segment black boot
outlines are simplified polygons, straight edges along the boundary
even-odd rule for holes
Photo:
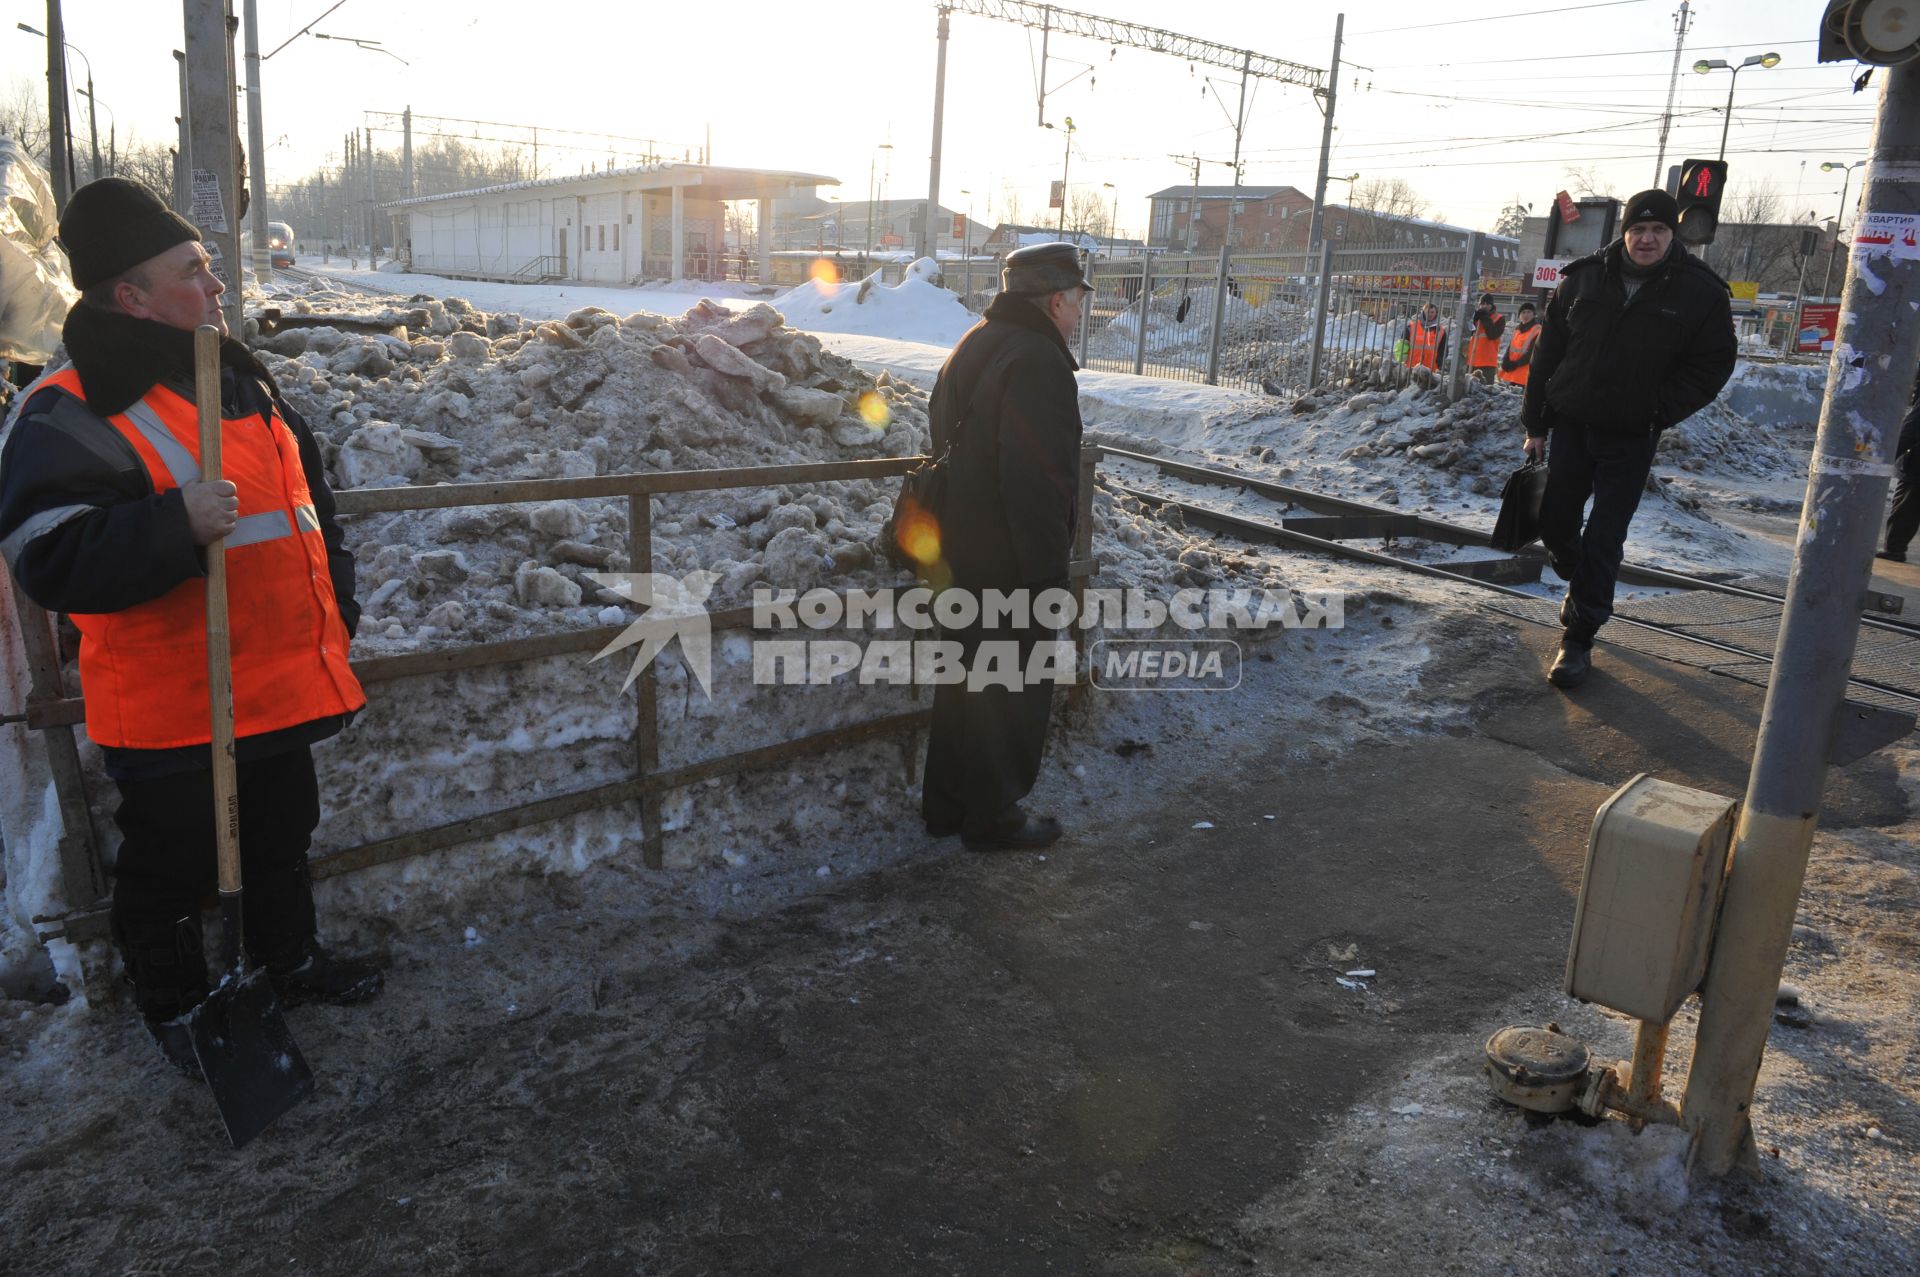
[[[371,960],[331,955],[316,944],[298,961],[286,966],[269,965],[269,975],[283,1005],[293,1007],[315,1002],[344,1006],[368,1001],[382,991],[385,971]]]
[[[975,832],[962,832],[962,843],[969,851],[1037,850],[1051,845],[1061,837],[1062,830],[1057,820],[1049,816],[1037,817],[1029,816],[1017,806],[986,829]]]
[[[1549,683],[1564,690],[1572,689],[1585,681],[1591,670],[1591,642],[1581,642],[1569,635],[1563,639],[1548,677]]]
[[[172,1019],[145,1021],[147,1030],[158,1046],[165,1061],[185,1076],[197,1081],[205,1080],[186,1023],[186,1016]]]

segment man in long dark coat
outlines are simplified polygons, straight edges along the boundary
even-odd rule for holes
[[[934,456],[953,446],[939,543],[954,586],[980,597],[988,590],[1025,591],[1031,600],[1050,588],[1065,588],[1074,530],[1081,424],[1069,337],[1078,325],[1087,284],[1073,246],[1058,242],[1017,250],[1003,264],[1002,290],[953,351],[936,381],[929,410]],[[943,684],[936,689],[923,787],[923,812],[929,833],[939,838],[957,832],[971,850],[1029,849],[1050,845],[1062,832],[1054,818],[1029,816],[1019,805],[1038,778],[1054,685],[1046,682],[1018,687]],[[1052,630],[1031,622],[1019,627],[974,625],[947,630],[944,637],[961,643],[963,665],[971,669],[981,641],[1017,642],[1022,671],[1036,645],[1056,638]]]

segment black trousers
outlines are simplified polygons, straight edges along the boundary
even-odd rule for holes
[[[1609,434],[1566,422],[1553,426],[1549,444],[1549,476],[1540,514],[1541,540],[1555,561],[1571,568],[1568,593],[1574,612],[1566,635],[1576,643],[1590,643],[1594,634],[1613,614],[1615,590],[1628,529],[1642,496],[1655,453],[1656,439],[1651,435]],[[1584,511],[1591,496],[1591,513]]]
[[[114,818],[124,838],[113,869],[112,929],[142,1013],[162,1020],[183,1013],[205,997],[209,987],[201,930],[201,905],[218,887],[211,771],[193,771],[152,779],[118,781],[122,801]],[[318,791],[310,749],[303,747],[237,765],[245,947],[254,964],[280,969],[297,964],[312,947],[317,924],[306,854],[319,819]]]
[[[995,685],[970,691],[964,684],[943,684],[936,687],[923,779],[922,815],[930,826],[956,828],[966,833],[985,834],[1032,790],[1040,772],[1054,688],[1049,682],[1015,689]],[[968,628],[943,631],[942,638],[960,643],[963,664],[971,669],[982,641],[1017,643],[1019,669],[1024,670],[1037,644],[1057,637],[1053,630],[1030,624],[1025,627]]]

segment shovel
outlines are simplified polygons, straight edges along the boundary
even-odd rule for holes
[[[206,613],[211,726],[211,754],[220,905],[224,927],[225,975],[212,993],[190,1013],[187,1024],[193,1047],[233,1146],[237,1150],[314,1089],[312,1073],[294,1042],[267,972],[249,968],[244,949],[241,870],[224,539],[205,546],[207,566]],[[210,482],[221,478],[221,429],[218,328],[204,324],[195,330],[195,385],[199,430],[201,477]]]

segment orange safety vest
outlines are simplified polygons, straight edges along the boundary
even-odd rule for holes
[[[1537,322],[1524,329],[1515,328],[1509,342],[1508,359],[1517,359],[1528,353],[1541,332],[1542,325]],[[1524,387],[1528,382],[1530,362],[1513,369],[1501,368],[1498,374],[1500,379]]]
[[[1439,346],[1444,332],[1439,325],[1427,329],[1417,318],[1408,323],[1409,347],[1405,361],[1407,367],[1423,367],[1437,370]]]
[[[1475,322],[1469,349],[1469,368],[1495,368],[1499,361],[1499,342],[1497,338],[1490,338],[1485,335],[1479,323]]]
[[[246,738],[363,708],[367,700],[347,661],[349,641],[328,570],[325,545],[293,434],[277,417],[256,415],[222,421],[222,477],[236,484],[240,518],[226,540],[235,736]],[[88,735],[99,745],[152,750],[204,744],[211,738],[204,578],[193,578],[146,602],[109,614],[71,614],[81,636],[79,660]],[[105,419],[139,454],[157,495],[200,477],[197,414],[193,402],[158,384],[125,412]],[[69,367],[42,382],[83,398],[77,374]]]

